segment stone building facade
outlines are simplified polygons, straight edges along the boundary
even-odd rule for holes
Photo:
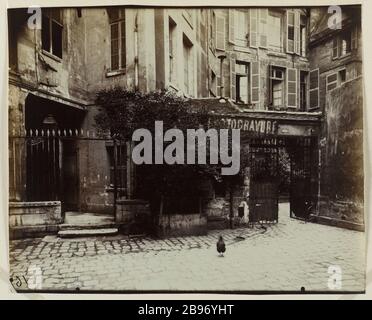
[[[361,135],[360,118],[347,120],[344,138],[336,136],[341,132],[334,123],[344,108],[339,106],[340,99],[336,92],[340,91],[350,99],[357,99],[358,103],[353,105],[361,113],[361,34],[359,26],[350,35],[354,46],[347,58],[342,56],[344,48],[340,46],[340,55],[329,64],[325,56],[331,57],[335,50],[330,39],[338,34],[324,36],[319,27],[327,18],[327,13],[322,9],[270,8],[214,8],[186,9],[109,7],[111,8],[43,8],[41,28],[33,29],[26,24],[30,17],[26,9],[13,9],[8,11],[9,31],[9,121],[10,227],[15,237],[35,233],[56,232],[63,221],[63,212],[72,211],[116,214],[117,223],[127,223],[135,213],[146,212],[146,203],[136,198],[134,166],[130,158],[131,145],[126,143],[119,148],[109,139],[97,139],[94,117],[101,109],[94,102],[98,91],[118,86],[143,92],[167,89],[198,104],[210,106],[211,113],[226,116],[229,126],[253,120],[274,124],[278,134],[282,139],[309,138],[323,149],[317,162],[327,163],[318,175],[321,187],[316,186],[316,200],[329,193],[329,183],[334,161],[338,161],[333,150],[333,139],[349,144],[345,137]],[[238,214],[239,203],[245,200],[249,187],[249,167],[244,184],[236,190],[233,204],[226,190],[210,181],[206,183],[206,199],[203,211],[187,218],[177,216],[174,224],[192,229],[194,222],[198,228],[208,222],[221,221],[223,226]],[[121,176],[119,199],[113,193],[113,157],[121,155],[118,172]],[[333,70],[345,81],[346,91],[337,86],[325,92],[325,79],[332,80]],[[45,145],[37,139],[41,134],[49,135],[53,132],[64,137],[63,142]],[[53,158],[32,156],[32,150],[38,146],[53,153]],[[326,202],[321,215],[327,216],[330,202]],[[25,135],[31,136],[30,147],[22,140]],[[248,220],[249,210],[246,206],[243,219]],[[358,91],[358,98],[349,93]],[[312,213],[320,215],[319,207]],[[356,25],[360,19],[350,23]]]

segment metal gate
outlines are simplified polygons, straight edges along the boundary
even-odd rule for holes
[[[287,146],[290,155],[291,163],[290,190],[290,216],[294,218],[307,219],[311,216],[309,215],[316,210],[317,178],[317,160],[315,144],[315,140],[310,138],[296,138],[288,141]]]
[[[260,222],[278,222],[278,139],[257,139],[250,142],[250,164],[251,168],[250,179],[249,204],[249,219],[251,223]]]

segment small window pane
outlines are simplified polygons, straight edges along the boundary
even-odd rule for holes
[[[52,53],[56,56],[60,58],[62,58],[62,26],[61,26],[57,23],[54,21],[52,21],[52,48],[53,52]]]
[[[50,51],[50,20],[47,16],[43,15],[42,16],[42,49],[48,51]]]

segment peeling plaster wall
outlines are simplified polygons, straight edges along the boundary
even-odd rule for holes
[[[322,149],[321,184],[321,189],[320,214],[334,218],[359,223],[364,223],[363,211],[364,195],[363,180],[364,182],[363,157],[363,82],[361,76],[359,78],[348,82],[328,93],[326,99],[326,128],[324,138],[326,142]]]

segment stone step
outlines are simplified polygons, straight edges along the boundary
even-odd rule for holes
[[[71,223],[65,223],[59,225],[59,230],[63,231],[66,230],[80,230],[99,229],[104,229],[117,227],[115,223],[98,223],[100,224],[94,223],[77,223],[79,224]]]
[[[118,232],[118,228],[101,228],[85,229],[73,228],[75,229],[65,230],[61,230],[58,232],[58,236],[62,238],[87,237],[97,236],[101,236],[116,235]]]

